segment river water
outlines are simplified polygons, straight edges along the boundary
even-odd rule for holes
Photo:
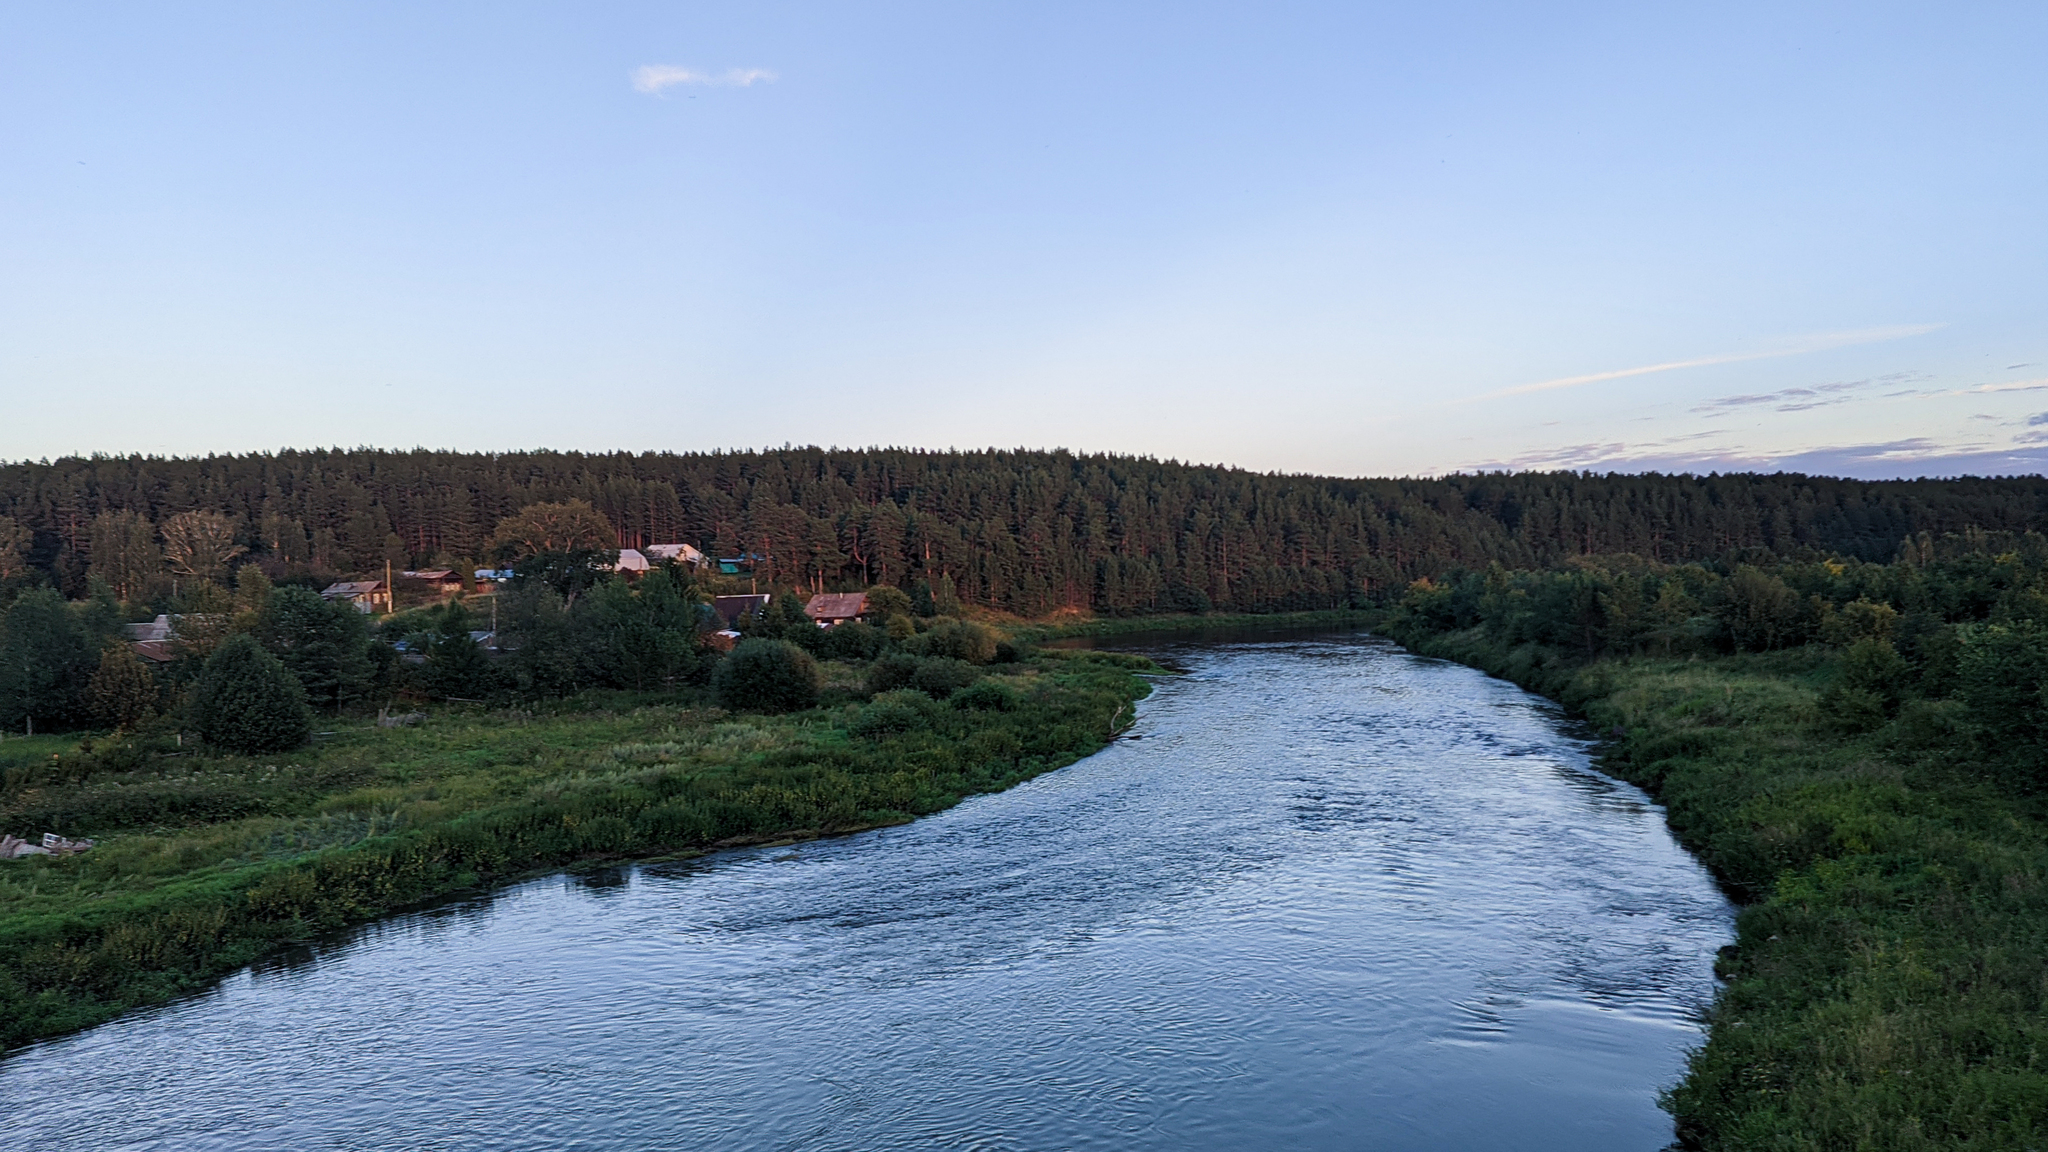
[[[1731,909],[1639,791],[1589,770],[1586,748],[1549,704],[1502,682],[1358,634],[1150,645],[1188,670],[1142,704],[1134,736],[1079,764],[909,825],[826,841],[539,882],[376,925],[292,959],[233,976],[212,993],[24,1051],[0,1063],[0,1126],[13,1146],[46,1149],[697,1149],[745,1150],[1016,1149],[1553,1149],[1656,1151],[1672,1138],[1655,1094],[1678,1079],[1712,993],[1711,956],[1731,935]]]

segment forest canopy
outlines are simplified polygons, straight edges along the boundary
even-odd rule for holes
[[[1030,616],[1067,606],[1111,614],[1210,610],[1261,611],[1330,608],[1383,599],[1415,579],[1497,562],[1511,568],[1544,568],[1581,556],[1625,553],[1676,564],[1755,550],[1786,556],[1804,550],[1866,560],[1892,560],[1909,536],[2042,530],[2048,482],[2040,477],[1873,482],[1794,475],[1475,474],[1432,479],[1350,479],[1270,474],[1137,457],[1046,451],[783,450],[691,454],[325,450],[179,458],[93,456],[0,465],[0,580],[47,582],[77,600],[97,574],[124,600],[142,599],[145,583],[254,562],[273,578],[317,578],[436,564],[483,563],[510,543],[505,522],[532,505],[589,506],[595,517],[569,517],[575,546],[601,521],[619,547],[688,542],[712,556],[745,557],[767,584],[821,591],[891,585]]]

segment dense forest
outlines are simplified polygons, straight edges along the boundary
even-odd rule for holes
[[[132,600],[137,583],[161,574],[162,527],[183,512],[226,515],[238,546],[274,580],[485,560],[495,525],[533,502],[587,501],[608,520],[622,546],[683,541],[718,556],[759,556],[757,575],[772,585],[821,590],[947,582],[966,604],[1032,616],[1066,606],[1115,615],[1181,610],[1271,611],[1326,608],[1377,601],[1414,579],[1497,562],[1511,568],[1545,568],[1578,556],[1625,553],[1667,564],[1753,549],[1784,555],[1803,549],[1861,560],[1891,560],[1908,536],[2043,529],[2048,481],[2040,478],[1868,482],[1792,475],[1479,474],[1420,480],[1358,480],[1270,474],[1133,457],[1055,452],[783,449],[757,452],[608,454],[329,450],[193,458],[97,457],[0,465],[0,579],[51,581],[71,599],[84,597],[95,572]]]

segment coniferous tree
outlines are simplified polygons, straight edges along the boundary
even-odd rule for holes
[[[163,559],[155,541],[155,529],[144,515],[131,509],[104,511],[93,519],[91,533],[91,573],[107,581],[122,601],[138,601],[148,596],[163,570]]]
[[[289,750],[306,742],[311,733],[313,716],[303,688],[279,660],[264,649],[253,636],[245,633],[232,635],[208,657],[195,690],[191,716],[194,728],[210,746],[229,751],[251,754]]]
[[[319,708],[337,710],[366,696],[375,675],[368,627],[363,615],[348,605],[326,600],[307,588],[283,587],[269,590],[255,631],[262,644],[283,663],[305,690],[310,703]]]
[[[450,603],[442,609],[439,622],[428,638],[425,661],[421,668],[421,682],[428,692],[438,697],[477,700],[488,698],[495,690],[495,669],[472,635],[471,618],[461,603]]]
[[[0,516],[0,581],[10,580],[23,574],[27,567],[28,555],[33,542],[33,535],[29,528],[11,516]]]

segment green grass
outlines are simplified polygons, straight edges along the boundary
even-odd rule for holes
[[[1128,658],[1065,655],[998,669],[1008,710],[968,711],[938,702],[898,702],[887,732],[859,722],[868,706],[852,701],[785,716],[732,715],[688,701],[616,694],[515,711],[439,711],[417,727],[383,729],[366,720],[327,723],[333,734],[294,754],[258,758],[149,755],[108,740],[83,753],[75,739],[0,744],[0,829],[96,836],[100,846],[78,856],[0,862],[0,1044],[10,1047],[77,1029],[195,990],[283,945],[447,895],[585,861],[658,857],[731,845],[835,834],[907,820],[1069,763],[1100,748],[1146,687]]]
[[[1609,734],[1604,769],[1649,788],[1667,808],[1669,824],[1743,903],[1736,946],[1724,952],[1718,968],[1728,981],[1712,1016],[1709,1038],[1667,1100],[1686,1146],[1714,1150],[2048,1149],[2048,803],[2007,789],[1969,751],[1953,701],[1914,701],[1877,732],[1843,734],[1818,705],[1830,671],[1824,654],[1810,650],[1693,660],[1635,658],[1580,666],[1537,648],[1501,649],[1476,632],[1410,639],[1418,650],[1471,663],[1558,698]]]

